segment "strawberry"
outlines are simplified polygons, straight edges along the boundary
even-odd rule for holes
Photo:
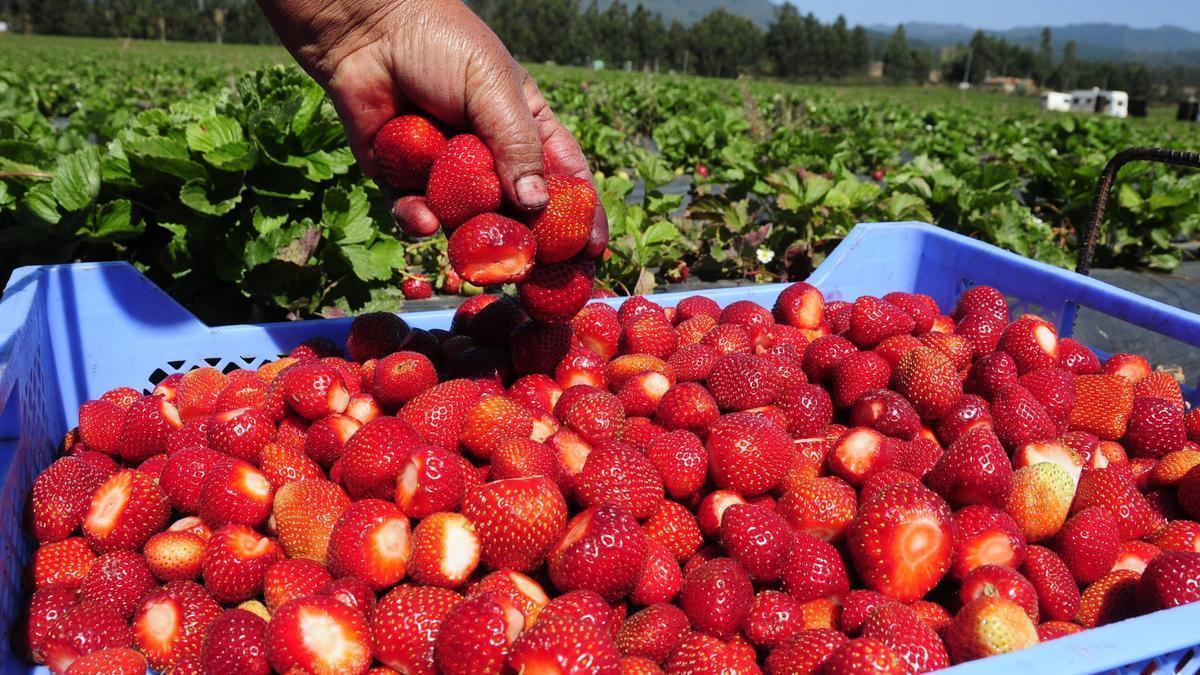
[[[288,356],[296,359],[309,358],[323,358],[331,356],[342,356],[342,351],[334,341],[325,337],[318,336],[304,340],[290,351]],[[229,376],[233,377],[232,372]]]
[[[653,442],[661,436],[666,435],[668,432],[648,418],[644,417],[627,417],[619,436],[620,441],[645,455]]]
[[[1133,399],[1130,416],[1122,444],[1136,457],[1148,457],[1158,460],[1167,454],[1181,449],[1187,439],[1183,405],[1177,402],[1161,398],[1138,396]]]
[[[1155,511],[1143,495],[1139,493],[1127,474],[1123,473],[1119,466],[1111,466],[1106,468],[1094,469],[1083,473],[1071,509],[1073,514],[1093,506],[1104,507],[1115,518],[1122,540],[1141,538],[1164,525],[1164,518]]]
[[[152,456],[165,451],[167,439],[171,432],[183,426],[178,411],[171,403],[159,396],[145,396],[132,403],[126,413],[124,423],[122,427],[119,453],[122,459],[129,463],[138,463]]]
[[[457,448],[467,412],[479,398],[481,389],[479,385],[469,380],[457,379],[440,383],[406,403],[397,416],[410,425],[429,443],[452,451]],[[398,432],[396,422],[392,421],[381,425],[376,434],[367,434],[364,439],[365,466],[370,466],[370,457],[379,453],[378,447],[396,447],[389,454],[403,452],[403,447],[396,444],[394,437],[398,436],[407,442],[412,434]],[[392,474],[386,486],[381,484],[376,487],[390,488],[396,474]],[[376,494],[383,499],[387,494]]]
[[[1000,291],[993,287],[985,285],[970,288],[964,291],[959,297],[952,315],[954,319],[959,320],[970,312],[982,311],[999,318],[1007,323],[1009,319],[1009,307],[1004,295]]]
[[[123,409],[127,409],[134,401],[141,397],[141,393],[137,390],[126,386],[122,386],[110,390],[101,395],[100,399],[117,405]]]
[[[265,674],[270,672],[265,634],[267,623],[265,619],[243,609],[230,609],[224,611],[212,621],[204,635],[199,655],[201,671],[215,675]]]
[[[929,332],[936,318],[940,315],[940,311],[935,301],[929,296],[924,294],[893,292],[883,296],[883,300],[901,309],[913,319],[914,323],[913,333],[922,334]]]
[[[479,400],[465,413],[463,426],[460,437],[460,443],[481,459],[490,459],[495,449],[508,440],[515,438],[529,438],[533,431],[534,418],[524,406],[512,399],[502,396],[485,396]]]
[[[861,486],[871,474],[890,465],[897,446],[887,438],[875,430],[863,427],[855,427],[846,431],[832,445],[826,459],[831,473],[855,486]]]
[[[507,651],[524,627],[523,615],[502,593],[492,591],[459,602],[443,618],[435,641],[433,653],[437,672],[447,675],[472,675],[476,673],[501,673]]]
[[[765,347],[768,331],[776,324],[772,313],[756,303],[748,300],[739,300],[731,303],[722,309],[717,318],[718,324],[729,324],[742,326],[748,332],[755,347]]]
[[[1029,546],[1026,551],[1026,558],[1021,567],[1021,571],[1036,589],[1040,612],[1043,617],[1052,620],[1070,620],[1074,618],[1081,602],[1079,590],[1065,562],[1051,550],[1040,546]]]
[[[123,440],[122,433],[127,413],[127,406],[123,407],[113,402],[102,399],[83,403],[79,408],[78,421],[79,433],[86,445],[94,450],[113,455],[119,454]]]
[[[835,365],[832,379],[833,399],[840,408],[849,408],[867,391],[886,388],[891,377],[892,368],[884,358],[873,352],[868,351],[849,354]]]
[[[93,549],[99,552],[118,550],[138,550],[153,534],[165,528],[170,514],[170,508],[166,498],[152,476],[138,471],[123,470],[111,475],[96,489],[83,521],[83,531]]]
[[[212,623],[221,613],[221,607],[204,588],[190,581],[176,581],[147,593],[137,607],[132,626],[135,645],[146,657],[151,667],[161,671],[170,668],[186,658],[199,656],[204,636]]]
[[[1038,640],[1035,626],[1023,609],[1012,601],[1003,597],[985,595],[969,602],[956,615],[946,630],[945,639],[950,655],[956,664],[993,655],[1011,652],[1034,645]]]
[[[434,645],[442,622],[462,597],[448,589],[420,586],[398,586],[379,600],[370,616],[371,630],[376,659],[400,672],[408,672],[414,675],[434,675]]]
[[[76,660],[89,654],[110,648],[126,648],[132,645],[132,636],[125,619],[115,609],[94,603],[86,603],[73,606],[62,612],[57,622],[50,626],[42,647],[45,664],[55,673],[65,673]]]
[[[732,413],[719,418],[711,427],[706,444],[711,475],[718,487],[733,490],[745,495],[761,494],[775,488],[782,479],[792,454],[792,442],[784,430],[761,416],[745,413]]]
[[[180,382],[184,373],[174,373],[168,375],[159,382],[152,391],[152,395],[159,397],[169,402],[173,402]]]
[[[80,526],[89,508],[93,495],[106,478],[102,470],[80,459],[72,457],[62,457],[55,461],[35,479],[32,486],[30,511],[34,536],[41,543],[60,541],[72,535]]]
[[[589,180],[571,176],[547,175],[545,179],[549,200],[545,208],[527,221],[537,241],[537,262],[542,265],[566,261],[581,251],[591,235],[598,198],[595,189]]]
[[[912,333],[916,324],[911,316],[899,307],[879,298],[871,296],[862,296],[854,302],[850,317],[850,324],[845,337],[861,348],[873,347],[884,339],[893,335]]]
[[[447,143],[445,136],[429,119],[416,115],[403,115],[391,119],[379,129],[374,139],[372,156],[381,177],[388,185],[403,191],[424,191],[433,162],[445,150]]]
[[[412,452],[424,444],[417,430],[403,420],[391,417],[380,417],[364,425],[354,433],[346,443],[344,452],[339,462],[341,466],[341,481],[350,496],[357,499],[367,497],[391,499],[395,496],[398,475]]]
[[[67,675],[140,675],[147,670],[147,659],[136,651],[127,647],[109,648],[90,653],[75,660],[67,670]]]
[[[618,443],[614,443],[600,447],[590,453],[583,468],[574,481],[576,495],[584,507],[609,502],[621,507],[636,519],[644,520],[657,510],[664,497],[663,481],[653,463],[641,454]]]
[[[722,547],[756,581],[762,583],[772,583],[778,579],[790,552],[793,535],[787,521],[767,507],[753,504],[735,504],[724,512],[720,530]]]
[[[814,339],[805,352],[802,363],[802,368],[809,381],[815,383],[826,383],[832,378],[834,370],[839,362],[848,355],[857,351],[855,345],[845,338],[835,335],[821,337]]]
[[[1058,342],[1059,351],[1058,360],[1058,366],[1077,375],[1086,375],[1099,374],[1101,370],[1101,365],[1097,357],[1090,349],[1073,339],[1069,338],[1060,338]]]
[[[616,311],[610,306],[599,303],[593,303],[585,306],[571,319],[570,323],[573,333],[572,339],[583,347],[607,360],[616,355],[622,330]]]
[[[1127,569],[1142,574],[1150,561],[1162,552],[1160,548],[1147,542],[1139,540],[1132,540],[1121,543],[1116,561],[1111,570]]]
[[[363,424],[356,419],[346,414],[335,414],[320,419],[309,425],[304,442],[304,454],[315,463],[323,467],[329,467],[344,454],[346,443]],[[260,467],[264,463],[260,457]]]
[[[417,583],[449,588],[460,586],[475,570],[480,558],[480,541],[473,524],[463,515],[455,513],[436,513],[421,519],[412,536],[412,555],[407,572]]]
[[[481,559],[485,565],[494,569],[510,568],[519,571],[528,571],[540,564],[557,540],[566,521],[567,507],[564,498],[552,481],[545,478],[518,478],[491,482],[468,492],[463,500],[462,512],[474,525],[481,543]]]
[[[84,462],[99,470],[104,477],[106,477],[114,473],[120,468],[117,462],[112,456],[92,450],[82,449],[79,446],[70,451],[68,455]]]
[[[260,468],[277,491],[289,482],[308,480],[324,480],[326,476],[319,466],[300,449],[270,443],[264,446]]]
[[[898,654],[880,640],[860,637],[849,641],[834,650],[825,662],[821,672],[827,675],[849,675],[868,672],[880,675],[901,675],[908,672],[904,662]]]
[[[468,597],[472,597],[496,590],[509,599],[521,612],[527,626],[533,625],[543,609],[550,601],[543,588],[538,582],[523,574],[510,570],[492,572],[469,587]]]
[[[1176,551],[1166,551],[1156,556],[1148,563],[1139,583],[1138,597],[1144,611],[1154,611],[1200,601],[1200,591],[1195,580],[1200,579],[1200,552]]]
[[[545,324],[567,324],[581,308],[587,304],[594,284],[595,264],[590,260],[571,260],[552,264],[542,264],[535,267],[519,287],[519,292],[523,308],[534,321]]]
[[[1200,523],[1186,520],[1173,520],[1146,537],[1146,541],[1164,550],[1180,550],[1200,552]]]
[[[1026,549],[1024,536],[1015,521],[1005,512],[989,506],[976,505],[965,507],[954,513],[954,561],[950,571],[953,577],[960,580],[965,578],[971,570],[984,565],[1019,567],[1024,560]]]
[[[1076,623],[1064,621],[1048,621],[1037,625],[1037,634],[1040,642],[1045,642],[1074,634],[1084,630]]]
[[[1019,446],[1027,443],[1052,439],[1056,435],[1057,431],[1054,421],[1037,399],[1030,391],[1018,384],[1008,386],[997,393],[992,402],[991,411],[996,436],[1008,446]]]
[[[962,395],[962,381],[952,364],[942,353],[927,347],[917,347],[904,354],[892,375],[892,384],[894,389],[909,400],[923,419],[937,419],[947,412]]]
[[[533,269],[536,246],[534,235],[521,223],[493,213],[486,213],[472,217],[454,231],[449,238],[448,249],[449,260],[455,271],[465,280],[481,286],[522,282]]]
[[[1177,497],[1181,510],[1191,518],[1200,520],[1200,469],[1193,467],[1178,481]]]
[[[91,565],[78,590],[79,603],[97,603],[114,609],[127,618],[132,616],[142,596],[156,586],[157,582],[141,555],[133,552],[120,550],[107,553],[101,556]]]
[[[333,577],[325,566],[307,559],[285,559],[274,563],[266,570],[263,580],[263,596],[267,608],[273,611],[291,600],[315,595],[324,587],[333,581]]]
[[[265,637],[268,657],[273,668],[282,673],[294,668],[313,674],[364,673],[369,669],[372,659],[370,627],[361,613],[332,598],[317,596],[290,601],[276,610],[266,628]]]
[[[1012,356],[1017,366],[1018,372],[1022,374],[1042,368],[1050,368],[1057,365],[1058,355],[1058,341],[1057,332],[1053,325],[1037,316],[1028,314],[1017,319],[1005,329],[997,346],[997,350],[1005,352]]]
[[[938,463],[925,478],[925,483],[955,508],[976,504],[981,504],[1000,508],[1005,505],[1012,489],[1013,475],[1012,467],[1002,444],[996,434],[986,427],[975,427],[961,436],[949,446]]]
[[[753,339],[749,331],[744,326],[733,324],[721,324],[713,327],[701,337],[700,343],[717,351],[722,356],[733,353],[748,354],[753,353]]]
[[[620,623],[624,619],[624,615],[618,615],[608,603],[596,592],[589,590],[576,590],[559,595],[545,605],[538,619],[563,618],[569,618],[579,622],[594,625],[615,636]]]
[[[260,592],[266,570],[284,555],[276,541],[262,536],[244,525],[231,524],[221,528],[214,533],[206,551],[202,572],[205,586],[218,601],[225,603],[239,602],[253,597]]]
[[[620,344],[621,352],[627,354],[650,354],[664,359],[669,357],[678,347],[678,339],[670,322],[665,316],[656,312],[651,312],[623,324],[622,338]]]
[[[332,366],[319,361],[304,361],[296,364],[280,374],[284,397],[288,407],[306,420],[314,421],[328,415],[344,412],[349,402],[350,393],[347,389],[338,370]]]
[[[586,509],[568,523],[564,532],[548,555],[548,567],[551,580],[560,590],[567,591],[579,589],[593,590],[610,601],[626,596],[635,583],[646,550],[645,537],[634,518],[619,506],[607,503]]]
[[[696,629],[722,639],[731,637],[739,630],[753,603],[753,586],[745,570],[733,560],[726,558],[718,558],[704,563],[686,575],[679,597],[679,605]]]
[[[203,367],[186,372],[179,382],[173,402],[179,413],[180,418],[185,422],[208,415],[214,412],[218,397],[228,383],[227,376],[215,368]]]
[[[920,426],[920,419],[912,405],[903,396],[884,388],[877,388],[864,391],[856,398],[850,411],[850,422],[855,426],[868,427],[890,437],[908,440],[915,436]],[[806,435],[810,435],[819,429],[808,428],[800,430]],[[810,387],[813,385],[797,385],[797,387]]]
[[[328,546],[328,561],[331,572],[336,576],[356,576],[378,591],[393,585],[404,577],[413,548],[408,520],[394,504],[376,499],[366,499],[352,504],[342,512],[330,532]]]
[[[642,528],[647,537],[665,545],[677,559],[684,560],[696,552],[704,543],[699,523],[696,517],[681,503],[664,500],[654,514],[644,521]]]
[[[972,394],[964,394],[938,421],[936,425],[936,435],[943,443],[952,444],[969,431],[981,427],[990,429],[994,428],[994,422],[988,402],[978,395]]]
[[[618,392],[618,397],[627,416],[643,416],[648,417],[654,414],[662,398],[674,383],[672,379],[660,373],[651,371],[638,374],[629,380]]]
[[[805,630],[802,614],[802,604],[786,593],[765,589],[757,594],[744,622],[743,631],[749,640],[757,646],[771,648]]]
[[[953,546],[952,525],[949,508],[936,494],[918,485],[904,484],[888,487],[860,506],[859,513],[848,532],[848,549],[858,573],[867,587],[903,601],[918,600],[937,584],[949,569]]]
[[[577,346],[573,346],[554,370],[554,377],[556,381],[565,391],[577,386],[588,386],[594,388],[607,388],[606,364],[601,356],[587,349]]]
[[[698,346],[704,348],[704,352],[709,352],[720,355],[715,347],[706,344],[702,344],[702,340],[717,326],[716,319],[708,314],[700,314],[679,322],[676,326],[676,332],[678,339],[678,345],[680,349],[687,346]]]
[[[568,324],[550,325],[527,321],[514,329],[510,338],[513,368],[517,375],[545,377],[552,374],[572,346],[572,329]],[[531,412],[553,408],[535,396],[544,391],[545,383],[538,386],[530,387],[528,393],[533,396],[527,401],[520,399],[521,388],[515,389],[510,387],[509,394],[523,403],[531,406]],[[536,379],[530,383],[544,382]],[[546,378],[550,383],[554,381]]]
[[[96,563],[96,554],[92,552],[87,540],[82,537],[69,537],[58,542],[51,542],[37,547],[31,569],[35,589],[39,590],[54,586],[61,586],[77,589]]]
[[[686,614],[674,605],[661,603],[647,607],[625,619],[621,624],[615,637],[616,645],[622,654],[643,657],[655,663],[662,663],[673,654],[683,640],[689,629],[689,624]]]
[[[684,576],[676,555],[657,539],[646,536],[646,553],[629,598],[636,605],[650,605],[673,601],[682,587]]]
[[[1008,599],[1018,604],[1035,624],[1039,618],[1038,595],[1032,583],[1013,568],[1006,566],[989,564],[977,567],[965,576],[959,589],[958,597],[963,606],[977,598],[987,596],[996,596]]]
[[[152,536],[145,545],[143,552],[146,562],[154,576],[165,582],[180,580],[191,580],[199,577],[207,544],[206,540],[194,533],[179,531],[165,531]]]
[[[655,412],[655,421],[669,431],[685,430],[697,433],[706,432],[720,415],[717,403],[710,393],[703,386],[693,382],[683,382],[672,387],[663,395]]]
[[[573,388],[567,390],[556,406],[555,414],[564,424],[576,432],[587,442],[594,444],[613,440],[623,425],[625,417],[623,407],[617,397],[607,392],[593,389],[579,389]]]
[[[820,598],[832,598],[839,599],[849,591],[849,583],[846,565],[838,551],[831,544],[805,533],[795,533],[791,540],[785,561],[780,571],[783,589],[799,602],[806,602]]]
[[[1054,536],[1062,526],[1065,521],[1075,494],[1075,484],[1070,475],[1056,464],[1044,462],[1016,470],[1013,475],[1011,492],[1005,507],[1006,512],[1014,519],[1029,542],[1039,542]]]
[[[714,490],[704,496],[696,510],[696,519],[704,536],[715,539],[719,537],[720,527],[724,513],[731,505],[748,503],[740,494],[727,490]]]
[[[14,631],[14,636],[26,651],[26,655],[35,663],[41,664],[46,662],[43,651],[49,632],[61,621],[62,615],[77,604],[75,589],[62,585],[52,585],[35,591],[25,606],[19,627],[19,634]]]
[[[1087,431],[1105,440],[1117,440],[1125,434],[1132,411],[1133,403],[1132,384],[1124,377],[1117,375],[1104,375],[1099,374],[1075,377],[1076,404],[1071,413],[1069,425],[1072,430]]]
[[[1086,588],[1081,596],[1079,608],[1075,619],[1083,628],[1087,629],[1118,622],[1136,615],[1138,608],[1139,583],[1140,575],[1130,570],[1118,570],[1110,572]]]
[[[1092,583],[1111,570],[1119,554],[1121,539],[1116,521],[1106,509],[1098,507],[1089,507],[1079,511],[1068,520],[1056,536],[1054,548],[1066,563],[1076,581],[1082,584]]]
[[[554,669],[550,672],[616,672],[620,656],[611,634],[595,626],[573,620],[569,617],[549,617],[538,621],[536,625],[526,630],[510,646],[506,661],[507,667],[514,672],[525,673],[539,672],[543,669]]]
[[[399,350],[410,329],[406,322],[394,314],[383,312],[375,312],[356,316],[351,324],[346,340],[347,353],[352,360],[361,363],[371,359],[379,359]]]
[[[810,629],[793,636],[772,649],[765,662],[767,675],[786,675],[790,673],[820,673],[831,655],[840,647],[850,642],[844,633],[830,629]]]
[[[491,470],[491,477],[498,480],[514,478],[544,477],[559,482],[560,472],[557,454],[551,446],[528,439],[514,438],[500,445],[492,457]]]
[[[201,446],[178,451],[170,455],[159,478],[159,484],[174,508],[184,513],[197,513],[201,504],[201,495],[207,476],[215,466],[229,460],[220,453]]]
[[[935,441],[925,437],[918,437],[909,442],[897,441],[891,442],[895,447],[890,467],[896,470],[904,471],[920,479],[927,475],[940,460],[944,452],[943,448]]]
[[[400,351],[386,355],[377,361],[371,378],[367,385],[374,398],[384,407],[390,410],[395,410],[414,397],[437,383],[438,378],[432,362],[425,355],[410,351]]]
[[[837,477],[813,477],[796,482],[785,490],[775,509],[791,527],[798,531],[807,533],[829,542],[836,543],[842,540],[857,511],[857,498],[853,487]]]
[[[898,603],[897,601],[873,590],[854,589],[848,592],[842,599],[842,612],[838,618],[838,627],[845,635],[857,635],[868,618],[874,613],[876,609],[886,604]]]
[[[276,494],[273,507],[272,517],[282,549],[292,558],[303,558],[326,564],[330,535],[335,524],[350,505],[350,499],[337,485],[325,480],[306,480],[286,484]]]
[[[401,285],[401,290],[402,294],[406,300],[420,300],[432,298],[433,292],[433,287],[429,279],[424,275],[419,274],[410,277],[404,280]]]
[[[1100,372],[1106,375],[1117,375],[1123,377],[1132,384],[1138,382],[1150,374],[1152,370],[1149,363],[1143,356],[1126,353],[1119,353],[1111,356],[1104,363]]]
[[[524,376],[515,381],[509,388],[506,395],[522,405],[530,412],[534,414],[546,412],[552,412],[557,401],[563,392],[563,388],[549,376],[541,373],[532,373]]]
[[[1154,371],[1135,383],[1134,388],[1135,397],[1147,396],[1160,398],[1179,403],[1183,403],[1183,395],[1179,383],[1172,374],[1165,371]]]
[[[463,465],[460,457],[439,448],[428,446],[414,449],[401,466],[396,482],[395,501],[406,516],[420,518],[438,511],[451,510],[458,506],[464,491]]]
[[[937,632],[924,623],[920,616],[910,608],[898,603],[888,603],[879,607],[862,625],[862,638],[878,640],[894,651],[906,665],[909,673],[925,673],[949,667],[950,661],[946,648]]]
[[[479,137],[469,134],[459,134],[450,139],[443,150],[434,160],[430,169],[426,195],[429,208],[448,232],[458,227],[473,217],[498,210],[501,204],[501,190],[492,155]]]
[[[217,529],[231,522],[256,527],[264,523],[271,512],[274,495],[274,491],[266,475],[247,462],[237,459],[221,462],[207,472],[201,492],[199,515],[210,528]]]
[[[816,385],[800,383],[785,387],[782,391],[776,403],[788,419],[788,431],[795,437],[808,437],[820,433],[832,422],[833,412],[832,400],[827,392],[821,387]]]

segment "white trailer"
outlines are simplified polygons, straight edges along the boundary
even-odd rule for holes
[[[1104,90],[1094,87],[1087,90],[1074,90],[1071,95],[1071,110],[1077,112],[1089,112],[1122,118],[1128,117],[1128,95],[1125,91],[1111,90]]]
[[[1053,111],[1066,112],[1072,110],[1072,95],[1064,92],[1050,91],[1042,94],[1040,98],[1040,106],[1043,111]]]

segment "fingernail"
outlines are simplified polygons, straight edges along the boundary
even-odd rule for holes
[[[542,208],[548,201],[547,187],[545,181],[541,176],[531,175],[519,179],[515,185],[517,200],[522,207],[532,210]]]

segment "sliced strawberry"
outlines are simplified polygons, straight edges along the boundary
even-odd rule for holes
[[[903,601],[918,600],[937,584],[949,569],[953,547],[952,526],[949,509],[939,496],[918,485],[904,484],[887,488],[860,506],[859,514],[848,532],[848,548],[858,573],[867,587]]]
[[[132,626],[136,646],[146,657],[152,667],[160,671],[169,669],[183,659],[200,655],[202,641],[208,628],[221,613],[221,607],[205,589],[190,581],[175,581],[147,594],[138,607]]]
[[[369,668],[372,657],[370,628],[362,613],[332,598],[316,596],[291,601],[276,610],[266,628],[265,639],[269,661],[277,671],[284,672],[294,669],[316,673],[363,673]]]
[[[264,473],[245,461],[235,459],[217,464],[207,472],[201,492],[199,515],[210,528],[216,529],[230,523],[235,523],[256,527],[264,523],[271,512],[274,498],[274,491],[270,482]]]
[[[88,603],[73,606],[63,611],[59,619],[49,630],[43,645],[43,655],[47,666],[55,673],[65,673],[76,660],[87,655],[104,649],[130,647],[133,641],[131,633],[126,621],[116,610],[100,604]]]
[[[152,476],[141,472],[126,470],[114,474],[106,479],[95,492],[83,521],[83,530],[91,547],[100,552],[116,550],[137,550],[155,533],[165,528],[170,514],[170,507],[165,496]]]
[[[205,586],[215,599],[223,603],[240,602],[254,597],[261,591],[264,577],[270,566],[283,557],[283,552],[275,541],[263,536],[243,525],[232,524],[221,528],[214,533],[206,551],[202,572]]]

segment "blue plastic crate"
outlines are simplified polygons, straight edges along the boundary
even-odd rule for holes
[[[166,375],[202,366],[253,368],[284,353],[307,337],[322,336],[341,342],[349,329],[349,319],[211,328],[203,324],[126,263],[99,263],[25,268],[15,271],[0,303],[0,609],[0,628],[7,635],[26,593],[21,579],[33,546],[21,525],[32,480],[51,461],[53,449],[73,425],[79,404],[121,385],[148,387]],[[1034,262],[963,236],[915,222],[858,225],[809,279],[831,299],[851,300],[863,294],[881,295],[895,290],[928,293],[946,310],[962,290],[977,284],[992,284],[1014,299],[1018,311],[1034,311],[1059,324],[1062,334],[1067,335],[1078,304],[1200,348],[1200,317],[1089,278]],[[955,673],[998,674],[1025,672],[1062,675],[1113,671],[1123,673],[1196,673],[1200,668],[1200,603],[1107,626],[1010,654],[954,667]],[[705,293],[721,305],[745,298],[770,306],[784,285],[718,289]],[[426,329],[448,327],[452,311],[405,314],[410,325]],[[9,640],[1,640],[0,653],[6,673],[37,672],[12,654]],[[655,295],[655,300],[670,306],[688,294]],[[1197,391],[1189,388],[1188,395],[1195,403]]]

